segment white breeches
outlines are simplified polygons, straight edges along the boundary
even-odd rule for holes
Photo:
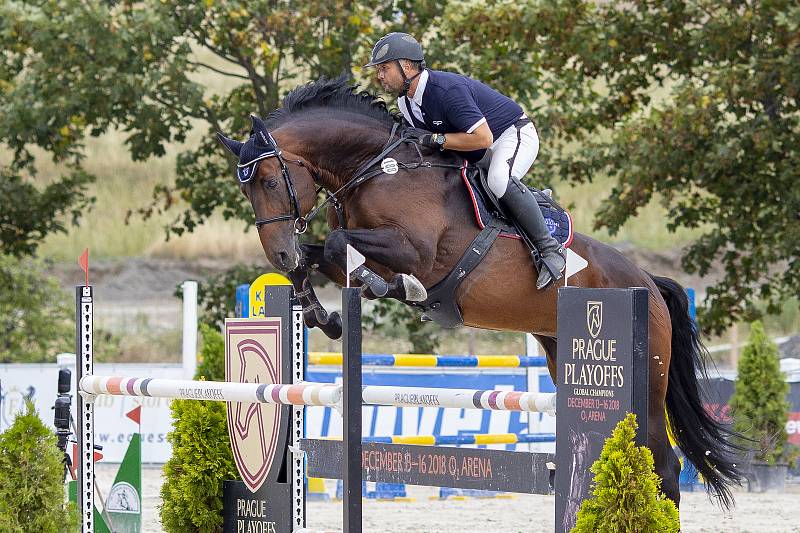
[[[513,125],[506,129],[494,142],[491,147],[491,161],[489,167],[487,179],[489,188],[498,199],[504,195],[511,176],[521,179],[528,171],[537,157],[539,149],[539,138],[533,123],[528,123],[520,129]]]

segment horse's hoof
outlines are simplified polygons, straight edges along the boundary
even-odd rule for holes
[[[428,299],[428,292],[422,282],[412,275],[410,274],[400,274],[400,276],[403,281],[403,287],[405,290],[406,295],[405,300],[408,302],[423,302]]]
[[[328,320],[324,323],[320,323],[318,326],[328,338],[335,340],[341,338],[342,334],[342,323],[340,315],[338,312],[333,312],[328,315]]]

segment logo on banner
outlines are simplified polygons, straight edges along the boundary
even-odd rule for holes
[[[587,301],[587,324],[589,333],[592,338],[597,338],[602,328],[602,321],[603,301]]]
[[[282,383],[280,357],[282,324],[279,316],[265,319],[227,319],[225,325],[225,352],[226,378],[228,382],[271,384]],[[281,423],[281,406],[269,404],[229,402],[227,406],[228,428],[234,459],[242,479],[254,494],[261,486],[267,477],[273,464],[277,450],[279,428]]]
[[[106,504],[106,510],[118,513],[141,513],[141,508],[139,494],[135,487],[131,484],[126,482],[119,482],[114,484],[109,493]]]

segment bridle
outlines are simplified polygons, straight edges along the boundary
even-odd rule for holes
[[[384,173],[380,165],[384,158],[397,148],[400,144],[412,142],[419,156],[419,162],[405,163],[396,162],[398,168],[409,169],[425,167],[443,167],[462,168],[461,165],[424,161],[414,135],[408,135],[406,129],[397,135],[399,124],[395,122],[383,150],[377,155],[360,166],[355,172],[353,178],[334,192],[327,191],[327,199],[310,211],[307,217],[302,216],[296,190],[287,163],[294,163],[308,170],[317,185],[320,181],[315,172],[301,160],[288,160],[284,158],[275,140],[269,132],[255,131],[250,136],[259,135],[267,147],[263,152],[246,162],[237,164],[237,174],[241,183],[246,183],[255,176],[258,165],[262,160],[276,157],[281,167],[281,174],[288,190],[292,212],[267,218],[255,220],[256,229],[260,230],[264,226],[274,222],[293,221],[295,234],[302,234],[308,229],[308,222],[329,204],[335,208],[340,227],[346,228],[341,198],[349,192],[371,178]],[[315,193],[315,197],[323,190],[324,186],[318,185]]]
[[[258,231],[265,225],[275,222],[288,221],[293,221],[294,230],[296,234],[302,234],[307,230],[308,226],[307,220],[303,217],[300,211],[300,204],[287,162],[296,164],[309,170],[315,182],[317,181],[316,177],[302,160],[288,160],[283,157],[282,153],[272,135],[268,132],[257,131],[252,134],[260,136],[263,141],[269,148],[257,157],[245,163],[237,163],[237,172],[241,183],[245,183],[255,176],[258,164],[263,160],[275,157],[281,166],[281,173],[287,188],[290,200],[292,212],[263,219],[255,219],[255,225]],[[244,168],[248,169],[245,175],[250,177],[243,180],[239,171]]]

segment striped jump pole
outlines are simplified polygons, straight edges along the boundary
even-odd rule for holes
[[[362,391],[363,403],[373,405],[430,407],[493,410],[555,413],[555,393],[535,393],[500,390],[485,390],[380,386],[365,386]]]
[[[547,361],[545,357],[539,357],[516,355],[472,355],[468,356],[458,355],[401,354],[400,354],[362,354],[362,366],[415,367],[480,368],[541,368],[547,366]],[[342,353],[332,352],[309,352],[308,361],[310,365],[333,366],[342,366]]]
[[[89,395],[107,395],[254,403],[341,407],[344,386],[336,384],[305,382],[291,385],[182,380],[152,378],[87,375],[80,378],[80,390]],[[555,393],[534,393],[498,390],[487,390],[378,386],[364,386],[362,390],[362,403],[372,405],[429,407],[554,413],[555,409]]]
[[[110,376],[91,375],[83,377],[80,382],[81,391],[94,395],[106,395],[148,397],[217,401],[290,405],[335,406],[341,402],[342,389],[341,385],[307,382],[290,385],[222,382]]]
[[[463,445],[484,445],[538,443],[555,442],[555,434],[550,433],[544,434],[528,434],[500,433],[499,434],[443,435],[388,436],[384,437],[363,437],[362,442],[416,445],[452,445],[456,446]]]

